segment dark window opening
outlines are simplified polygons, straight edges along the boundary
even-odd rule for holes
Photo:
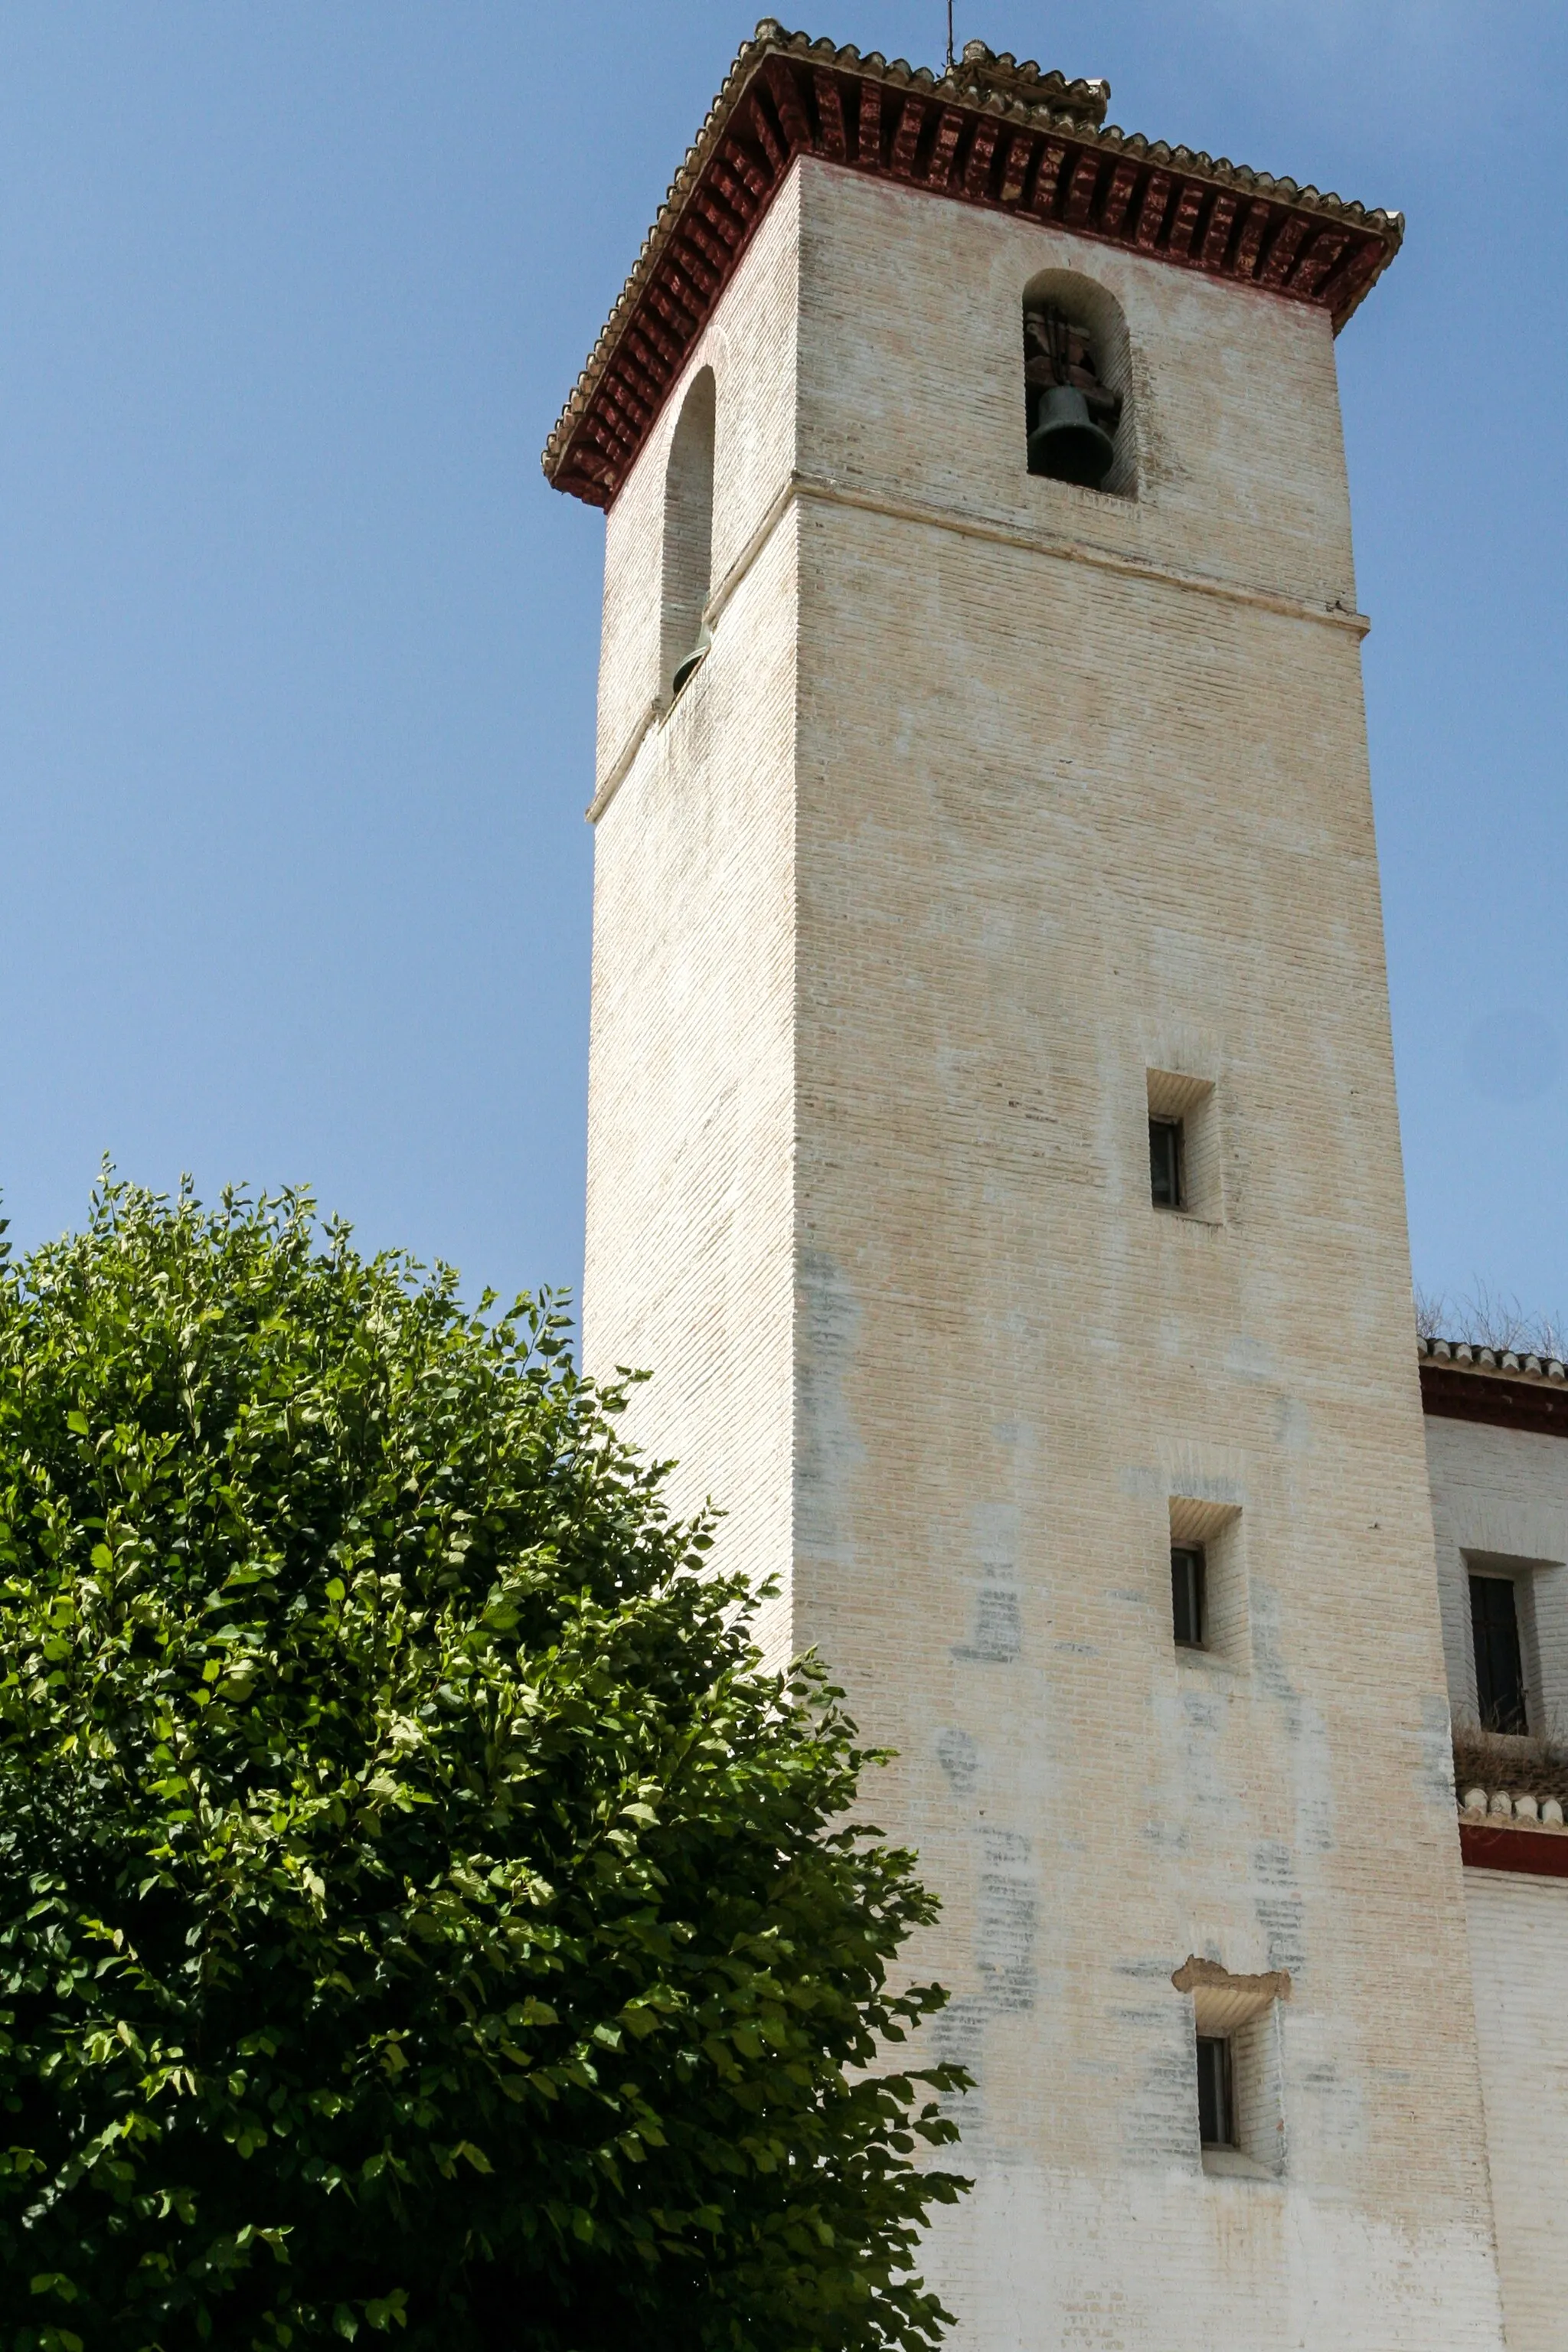
[[[1230,2045],[1225,2038],[1200,2036],[1196,2037],[1200,2140],[1204,2147],[1235,2147],[1236,2142]]]
[[[1100,378],[1092,344],[1084,332],[1057,310],[1047,307],[1026,312],[1024,325],[1028,471],[1095,489],[1100,488],[1115,460],[1115,436],[1121,413],[1121,397],[1108,388]]]
[[[1478,1688],[1478,1705],[1483,1728],[1499,1734],[1525,1735],[1528,1724],[1515,1586],[1511,1579],[1473,1574],[1468,1579]]]
[[[1175,1642],[1182,1646],[1203,1647],[1205,1641],[1205,1559],[1203,1547],[1171,1547],[1173,1633]]]
[[[1150,1118],[1149,1124],[1152,1199],[1155,1206],[1179,1210],[1184,1206],[1183,1165],[1183,1128],[1181,1120]]]

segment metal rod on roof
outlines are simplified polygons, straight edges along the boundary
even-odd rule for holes
[[[947,10],[947,33],[946,63],[948,69],[952,70],[954,65],[953,0],[948,0]]]

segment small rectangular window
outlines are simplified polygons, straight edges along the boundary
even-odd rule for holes
[[[1235,2126],[1230,2045],[1226,2038],[1199,2035],[1196,2039],[1200,2139],[1203,2147],[1234,2147],[1237,2144]]]
[[[1205,1644],[1205,1556],[1202,1546],[1172,1546],[1171,1554],[1173,1635],[1177,1645],[1202,1648]]]
[[[1154,1205],[1175,1210],[1183,1208],[1183,1126],[1181,1120],[1150,1117],[1149,1127],[1152,1196]]]
[[[1528,1723],[1515,1587],[1512,1579],[1471,1573],[1469,1583],[1479,1710],[1483,1727],[1495,1733],[1525,1735]]]

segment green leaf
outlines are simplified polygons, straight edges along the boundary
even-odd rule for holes
[[[481,2352],[463,2295],[569,2345],[591,2306],[598,2341],[721,2352],[933,2352],[946,2321],[918,2274],[925,2221],[965,2185],[932,2159],[953,2138],[963,2074],[917,2061],[941,1990],[906,1984],[906,1946],[935,1916],[911,1859],[855,1825],[877,1771],[819,1661],[767,1674],[756,1647],[758,1594],[712,1562],[711,1521],[671,1518],[661,1473],[616,1433],[638,1374],[597,1388],[576,1370],[558,1301],[469,1310],[447,1271],[363,1255],[302,1196],[158,1199],[106,1175],[84,1231],[0,1268],[0,1842],[20,1891],[0,1911],[0,2094],[16,2146],[0,2148],[0,2210],[28,2211],[26,2261],[0,2237],[0,2313],[32,2312],[34,2352],[70,2352],[77,2339],[39,2319],[69,2310],[94,2352],[203,2341],[278,2352],[362,2330]]]
[[[76,2301],[79,2290],[68,2275],[59,2272],[47,2272],[36,2274],[29,2280],[29,2290],[32,2294],[52,2294],[67,2303]]]

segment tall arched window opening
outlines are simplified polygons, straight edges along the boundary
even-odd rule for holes
[[[1104,289],[1068,271],[1048,271],[1029,281],[1023,306],[1026,450],[1030,473],[1120,495],[1134,494],[1133,440],[1128,409],[1130,363],[1125,327],[1119,307]]]
[[[700,370],[688,391],[671,440],[666,479],[662,579],[661,689],[669,699],[677,696],[707,653],[709,639],[703,618],[711,586],[712,506],[716,406],[715,379],[711,368]]]

